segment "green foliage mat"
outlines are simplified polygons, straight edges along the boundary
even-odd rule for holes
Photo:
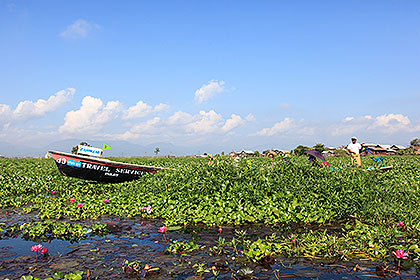
[[[255,223],[276,224],[293,222],[322,224],[344,220],[352,216],[371,223],[389,224],[402,220],[413,226],[420,222],[418,207],[419,203],[420,172],[419,157],[386,157],[387,163],[394,166],[393,170],[383,173],[366,170],[371,159],[363,158],[364,166],[358,170],[348,166],[349,158],[330,158],[331,168],[313,168],[304,157],[276,158],[274,164],[265,158],[242,159],[238,162],[234,162],[227,158],[217,157],[213,164],[209,165],[205,159],[180,158],[173,159],[159,158],[140,158],[120,159],[131,163],[150,164],[172,168],[153,175],[143,177],[136,181],[117,184],[103,184],[60,176],[53,160],[39,159],[0,159],[0,208],[23,207],[26,213],[37,211],[41,219],[56,219],[67,217],[76,220],[109,215],[166,219],[167,225],[197,224],[214,225]],[[142,208],[151,205],[152,212],[148,213]],[[71,198],[76,199],[74,203],[69,202]],[[110,201],[104,204],[105,199]]]

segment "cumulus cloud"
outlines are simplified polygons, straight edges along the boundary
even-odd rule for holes
[[[160,104],[153,107],[147,104],[142,101],[138,101],[136,105],[130,107],[126,110],[123,113],[122,119],[126,120],[129,119],[138,118],[142,118],[147,116],[153,113],[168,109],[169,107],[168,105],[161,103]]]
[[[245,119],[250,122],[251,121],[255,121],[255,116],[254,115],[250,113],[250,114],[247,115]]]
[[[50,96],[47,100],[43,99],[38,99],[37,101],[33,101],[27,100],[20,102],[13,111],[10,106],[5,104],[0,104],[0,122],[9,126],[13,123],[22,122],[34,118],[43,116],[50,112],[55,111],[66,103],[71,100],[76,90],[72,88],[68,88],[58,92],[54,95]]]
[[[12,115],[12,111],[9,105],[4,104],[0,104],[0,118],[3,120],[10,119]]]
[[[188,132],[201,133],[207,133],[216,132],[219,128],[221,123],[223,123],[223,119],[221,115],[217,113],[213,110],[208,111],[210,112],[200,111],[198,115],[196,115],[193,122],[186,124],[186,128]]]
[[[128,131],[120,134],[108,135],[110,138],[127,140],[134,139],[158,139],[161,141],[165,139],[173,141],[173,139],[183,139],[193,137],[189,142],[193,142],[198,137],[206,137],[206,135],[222,135],[233,130],[238,127],[242,126],[248,122],[247,118],[252,119],[252,115],[248,115],[245,119],[239,115],[233,114],[229,118],[225,119],[222,115],[212,110],[207,112],[202,110],[198,113],[193,115],[182,111],[178,111],[166,118],[162,118],[156,117],[140,123],[138,123],[130,127]]]
[[[357,118],[353,117],[347,117],[341,122],[337,124],[332,125],[331,133],[333,136],[348,135],[353,134],[359,131],[366,130],[372,125],[373,121],[372,122],[372,117],[368,115],[364,116],[362,116]]]
[[[100,29],[100,25],[87,21],[83,19],[77,19],[75,22],[70,25],[63,31],[60,34],[63,38],[68,39],[73,39],[86,38],[90,32]]]
[[[178,111],[168,118],[168,124],[171,125],[184,125],[193,121],[194,117],[190,114],[186,113],[187,112]]]
[[[90,134],[95,133],[102,129],[104,125],[111,120],[116,118],[120,112],[122,108],[122,104],[118,101],[113,101],[109,102],[105,105],[101,99],[89,96],[85,96],[82,101],[82,105],[79,110],[67,112],[65,118],[64,124],[58,129],[62,133],[82,134],[86,133]]]
[[[155,117],[155,118],[148,120],[145,122],[143,122],[132,127],[131,132],[134,133],[142,133],[146,132],[149,133],[156,132],[157,128],[161,121],[161,118],[157,117]]]
[[[228,132],[236,128],[245,124],[249,120],[243,119],[240,115],[232,114],[230,118],[226,120],[221,116],[223,115],[217,113],[213,110],[208,111],[210,112],[200,111],[199,114],[193,115],[180,111],[168,118],[168,124],[172,125],[176,124],[180,126],[181,131],[192,133],[202,134],[213,133],[223,133]]]
[[[385,129],[384,133],[393,133],[398,131],[411,130],[410,125],[410,121],[408,117],[401,114],[387,114],[376,117],[374,124],[371,127],[371,129],[380,128]]]
[[[245,122],[239,115],[233,114],[232,114],[230,119],[226,120],[226,121],[222,128],[221,127],[222,131],[227,132],[239,126],[244,124]]]
[[[13,112],[13,118],[22,120],[34,117],[35,116],[40,116],[44,115],[49,112],[54,111],[69,101],[73,96],[76,90],[72,88],[67,88],[69,89],[59,91],[54,95],[49,97],[48,100],[39,99],[35,102],[31,101],[24,101],[19,103],[16,108]]]
[[[217,94],[222,92],[225,90],[224,86],[225,82],[223,81],[212,80],[208,82],[208,84],[203,85],[200,89],[196,90],[195,94],[195,98],[196,102],[201,103],[209,99]]]
[[[385,134],[392,134],[398,132],[412,132],[419,131],[419,127],[412,125],[410,120],[408,117],[401,114],[395,114],[391,113],[374,117],[369,115],[362,116],[357,118],[353,117],[347,117],[340,123],[333,125],[332,134],[333,136],[344,135],[348,135],[353,134],[358,132],[373,131]]]
[[[281,121],[276,123],[270,128],[264,128],[256,133],[258,134],[256,135],[263,136],[270,136],[287,131],[296,127],[296,124],[294,120],[288,117],[285,118],[285,119]]]
[[[304,136],[313,135],[315,132],[315,125],[308,125],[304,119],[297,121],[289,117],[285,117],[282,121],[276,123],[271,127],[264,128],[253,134],[250,136],[273,136],[280,135],[284,136],[285,135],[292,136],[296,138],[298,137],[300,138]]]
[[[100,98],[96,98],[89,96],[85,96],[82,101],[81,107],[77,110],[71,111],[66,113],[63,125],[58,130],[63,133],[80,134],[87,134],[94,135],[99,133],[104,128],[105,124],[115,120],[126,120],[145,117],[157,112],[167,109],[169,106],[162,103],[154,107],[143,102],[144,101],[139,101],[134,105],[125,110],[122,103],[118,101],[110,101],[105,104]],[[139,132],[140,128],[135,125],[132,130],[135,132]],[[133,125],[127,124],[127,125],[131,126]]]

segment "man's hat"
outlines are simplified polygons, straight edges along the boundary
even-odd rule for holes
[[[354,136],[350,138],[352,139],[350,140],[356,140],[358,139]]]

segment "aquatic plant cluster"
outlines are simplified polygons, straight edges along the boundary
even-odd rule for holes
[[[109,232],[105,224],[99,224],[101,223],[93,224],[88,226],[81,223],[73,223],[59,222],[51,220],[45,220],[45,221],[25,223],[21,224],[12,224],[7,226],[3,232],[3,234],[8,236],[19,235],[28,240],[33,240],[48,241],[54,239],[58,239],[74,241],[82,240],[87,234],[95,235],[102,235]]]
[[[166,227],[156,231],[161,233],[166,241],[166,228],[175,225],[202,225],[215,228],[221,233],[224,226],[234,227],[245,224],[263,224],[280,228],[288,228],[288,234],[267,239],[242,240],[242,253],[249,261],[258,262],[262,257],[278,255],[348,259],[354,257],[365,259],[381,259],[401,255],[400,249],[409,255],[420,255],[419,238],[420,213],[417,209],[420,202],[420,159],[416,157],[386,157],[386,162],[395,168],[383,173],[368,169],[370,162],[364,159],[362,168],[351,167],[347,158],[329,158],[331,166],[314,168],[304,157],[276,157],[273,162],[266,158],[244,158],[238,161],[218,156],[209,164],[208,159],[178,158],[126,158],[117,160],[133,163],[160,166],[168,169],[132,182],[116,184],[102,184],[60,176],[53,160],[41,159],[0,159],[0,208],[22,208],[25,213],[37,212],[39,218],[47,221],[28,226],[41,231],[43,226],[47,227],[49,219],[55,220],[65,218],[72,220],[96,219],[101,216],[141,217],[147,219],[162,219]],[[169,252],[174,253],[182,251],[184,247],[195,247],[187,243],[171,244]],[[223,254],[224,248],[211,248],[217,254]],[[230,250],[234,250],[235,241],[230,241]],[[52,238],[60,238],[50,229],[51,234]],[[82,230],[74,236],[78,238],[84,234]],[[23,235],[25,226],[18,225]]]
[[[84,272],[82,271],[77,271],[66,274],[60,271],[59,271],[53,274],[52,277],[45,278],[45,280],[57,280],[61,279],[74,280],[82,280]],[[20,280],[41,280],[40,278],[31,276],[31,275],[25,275],[21,277]],[[9,279],[4,279],[7,280]]]

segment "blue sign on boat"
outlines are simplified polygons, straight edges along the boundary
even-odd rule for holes
[[[70,159],[68,159],[67,164],[67,165],[75,167],[79,167],[80,169],[81,165],[81,162],[72,160]]]

